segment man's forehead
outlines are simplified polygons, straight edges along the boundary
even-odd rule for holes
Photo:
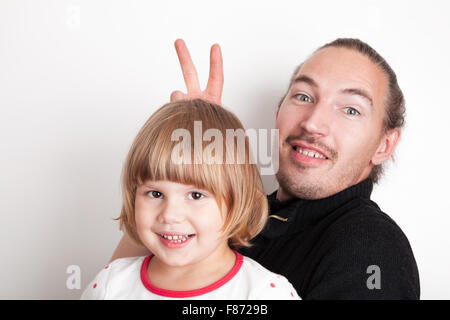
[[[336,48],[332,47],[323,49],[317,52],[299,66],[297,73],[292,77],[291,87],[297,83],[302,82],[318,88],[324,88],[342,91],[348,89],[358,89],[374,97],[373,100],[382,100],[387,84],[387,78],[383,71],[378,67],[368,58],[357,51],[345,48]]]

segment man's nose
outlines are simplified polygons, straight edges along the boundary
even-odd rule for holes
[[[300,124],[301,128],[312,136],[325,136],[329,134],[329,129],[332,121],[333,121],[332,117],[331,106],[324,102],[319,102],[314,105],[310,106],[304,115]]]
[[[184,221],[185,215],[185,208],[181,205],[179,201],[175,200],[167,200],[159,213],[158,217],[158,221],[163,224],[175,224],[180,223]]]

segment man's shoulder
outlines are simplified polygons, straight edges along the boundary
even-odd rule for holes
[[[334,247],[345,245],[351,243],[355,246],[360,246],[363,251],[367,246],[374,248],[379,248],[384,251],[383,247],[387,246],[393,249],[400,247],[411,251],[408,239],[401,228],[389,215],[382,211],[376,203],[368,199],[356,199],[351,205],[351,210],[347,210],[344,214],[339,214],[335,220],[328,227],[324,235]]]
[[[367,199],[358,198],[353,201],[352,205],[352,209],[339,216],[328,230],[338,234],[345,233],[347,237],[353,235],[357,236],[359,233],[363,232],[367,235],[375,234],[379,237],[383,234],[407,239],[399,225],[387,214],[381,210],[379,206],[374,201]]]
[[[342,263],[344,269],[352,265],[357,268],[364,266],[377,265],[384,268],[385,273],[391,272],[392,274],[399,273],[399,270],[408,270],[411,276],[417,277],[418,282],[418,271],[414,255],[409,240],[398,224],[388,215],[384,212],[371,200],[363,199],[355,209],[343,216],[330,226],[325,234],[325,241],[329,255],[329,262],[334,265]],[[392,275],[392,279],[396,278]]]
[[[317,266],[312,287],[317,286],[316,290],[309,291],[309,298],[340,297],[362,298],[366,297],[371,299],[384,298],[394,298],[417,299],[420,295],[419,275],[414,255],[407,237],[394,220],[385,213],[372,201],[363,199],[349,212],[340,216],[325,231],[322,238],[320,250],[320,266]],[[368,290],[366,284],[367,280],[373,272],[373,267],[380,271],[382,276],[382,290]],[[346,288],[343,283],[347,284]]]

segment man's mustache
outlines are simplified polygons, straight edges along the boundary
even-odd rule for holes
[[[294,141],[302,141],[313,147],[323,151],[327,156],[329,159],[334,161],[336,160],[338,156],[338,152],[336,151],[332,148],[321,142],[316,138],[310,135],[306,134],[303,134],[299,135],[290,135],[285,139],[285,143],[289,144],[289,145]]]

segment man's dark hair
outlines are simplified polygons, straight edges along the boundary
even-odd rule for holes
[[[403,94],[398,84],[396,75],[395,73],[386,61],[379,53],[366,43],[358,39],[348,38],[339,38],[322,46],[316,50],[313,54],[323,49],[330,47],[345,48],[357,51],[367,57],[383,71],[387,77],[388,83],[388,88],[385,100],[385,112],[383,122],[383,133],[395,128],[403,128],[405,121],[405,102]],[[383,172],[383,165],[382,164],[373,167],[369,177],[374,183],[378,182]],[[289,87],[290,87],[295,79],[295,77],[303,64],[302,62],[296,69],[291,79]],[[287,92],[281,100],[278,107],[279,109],[286,96]]]

